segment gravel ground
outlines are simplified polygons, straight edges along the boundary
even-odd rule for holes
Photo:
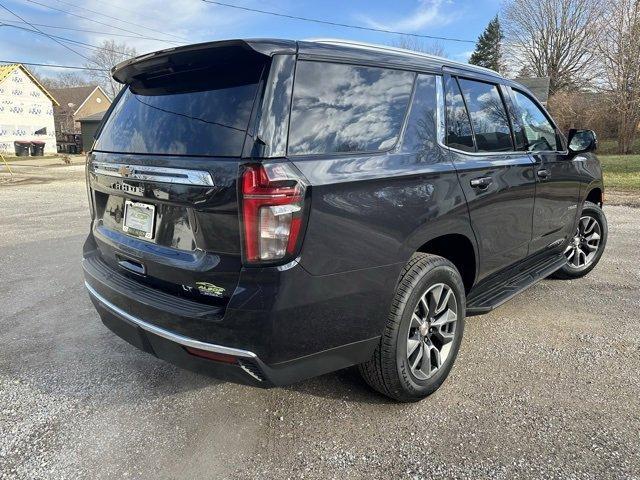
[[[0,279],[0,478],[36,479],[81,478],[477,478],[640,478],[640,258],[639,254],[640,210],[627,206],[606,206],[611,236],[601,264],[586,278],[575,281],[543,281],[489,315],[469,319],[459,357],[447,383],[427,400],[411,405],[396,405],[370,391],[351,368],[285,388],[263,390],[221,382],[183,371],[136,350],[104,328],[83,289],[80,264],[81,249],[88,223],[82,167],[15,167],[16,179],[0,184]]]

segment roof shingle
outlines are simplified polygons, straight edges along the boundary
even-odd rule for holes
[[[61,107],[70,109],[75,112],[95,89],[98,85],[88,85],[84,86],[61,88],[52,88],[51,92],[57,99]]]

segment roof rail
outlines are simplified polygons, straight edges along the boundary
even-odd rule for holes
[[[483,71],[490,74],[500,76],[500,74],[494,70],[479,66],[466,64],[460,62],[456,62],[446,58],[430,54],[396,47],[373,44],[348,40],[328,38],[312,38],[304,40],[306,41],[323,44],[341,46],[345,46],[381,52],[391,52],[416,57],[434,60],[441,61],[450,66],[458,66],[461,68]]]

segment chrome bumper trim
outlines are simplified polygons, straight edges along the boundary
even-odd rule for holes
[[[92,287],[85,280],[85,286],[90,294],[104,307],[123,319],[149,332],[184,346],[190,347],[213,352],[240,357],[257,359],[257,355],[249,351],[203,342],[160,328],[132,315],[113,304],[103,297]]]

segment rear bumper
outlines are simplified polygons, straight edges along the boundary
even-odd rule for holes
[[[97,251],[88,249],[83,264],[86,288],[104,324],[119,336],[138,348],[181,367],[229,380],[264,387],[288,384],[360,363],[370,358],[379,340],[388,309],[389,295],[394,289],[383,280],[396,274],[389,267],[322,277],[311,276],[297,264],[287,269],[277,267],[243,271],[237,289],[226,308],[201,304],[157,290],[126,276],[102,262]],[[202,358],[189,352],[190,348],[234,357],[231,363]]]
[[[182,368],[226,380],[266,388],[293,383],[300,380],[343,368],[368,359],[380,339],[376,337],[331,349],[322,352],[272,366],[265,364],[255,353],[245,350],[199,341],[156,326],[140,318],[133,316],[110,302],[85,282],[88,293],[104,324],[114,333],[135,347]],[[187,347],[235,357],[235,361],[231,363],[214,361],[190,354],[186,349]]]
[[[104,324],[117,335],[136,347],[142,350],[186,369],[228,380],[264,387],[268,387],[275,384],[264,375],[265,366],[253,352],[199,341],[159,327],[142,319],[132,315],[121,308],[115,305],[98,293],[89,283],[85,282],[88,293]],[[232,363],[217,362],[198,357],[188,353],[185,347],[236,357],[236,361]]]

